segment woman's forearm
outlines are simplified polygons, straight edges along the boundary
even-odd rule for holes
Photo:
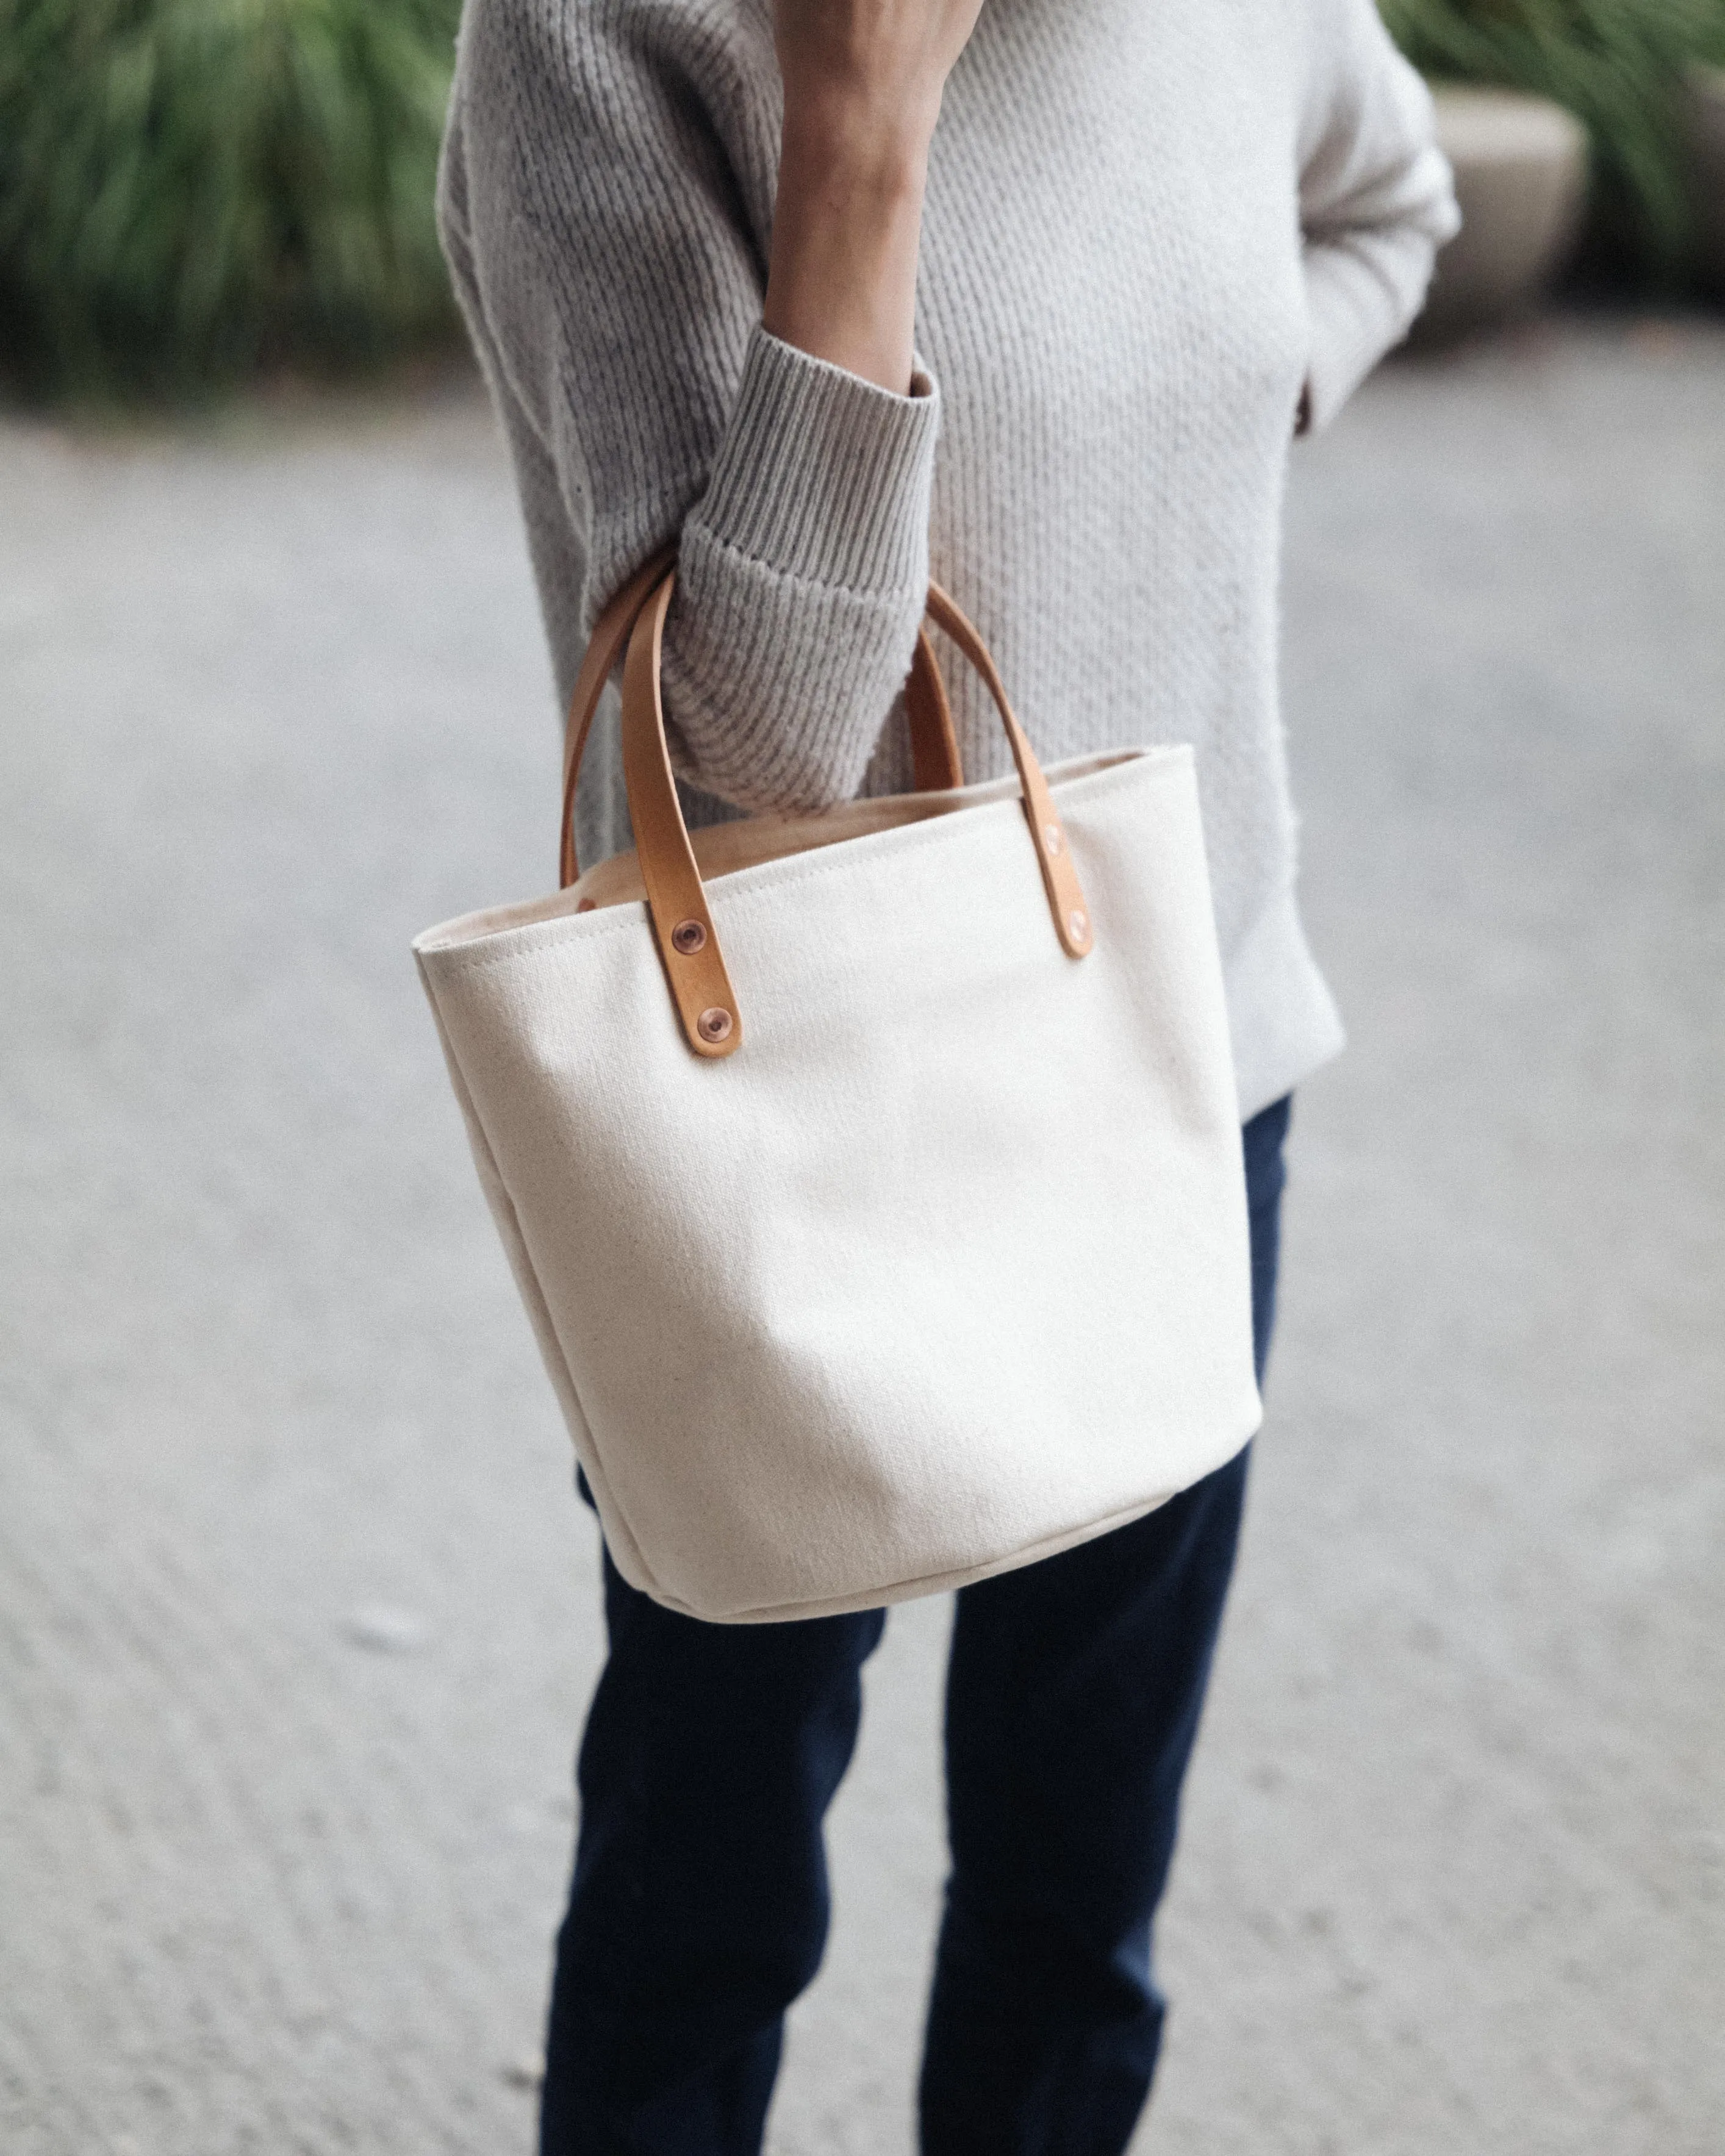
[[[927,158],[947,74],[972,30],[981,0],[776,0],[775,38],[785,92],[782,157],[763,322],[774,336],[900,394],[910,389],[917,259]]]
[[[788,113],[763,320],[767,330],[784,341],[901,394],[910,388],[916,276],[926,154],[913,144],[857,144],[839,149],[822,129],[798,130]]]

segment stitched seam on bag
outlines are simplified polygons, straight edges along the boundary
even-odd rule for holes
[[[425,957],[465,968],[504,964],[571,941],[565,932],[572,921],[582,923],[577,941],[586,942],[633,928],[638,934],[640,924],[629,918],[630,907],[644,906],[644,901],[635,900],[618,906],[597,910],[602,917],[570,914],[518,928],[503,928],[487,932],[485,937],[470,944],[454,944],[423,953]],[[521,938],[503,949],[492,947],[493,937]]]
[[[845,863],[834,860],[844,842],[809,849],[779,861],[757,864],[732,874],[758,878],[744,890],[711,890],[716,926],[753,907],[762,900],[831,872]],[[983,834],[977,825],[966,833],[952,817],[938,815],[895,830],[860,834],[852,845],[871,840],[897,842],[889,849],[895,856],[941,840],[963,842]],[[547,938],[536,937],[506,950],[487,949],[484,944],[455,947],[449,955],[461,963],[478,966],[498,965],[536,955],[547,946]],[[1022,799],[978,804],[978,814],[1009,810],[1022,817]],[[639,923],[624,920],[614,926],[639,931]],[[1027,858],[1034,865],[1034,843],[1026,838]],[[561,921],[533,925],[548,930],[562,925]],[[550,938],[551,948],[567,942],[567,938]],[[499,934],[529,934],[531,931],[505,931]],[[583,930],[582,941],[594,932]]]
[[[738,916],[778,893],[814,880],[839,864],[821,860],[821,855],[838,853],[838,845],[812,850],[779,861],[755,865],[759,879],[745,889],[715,892],[710,903],[715,907],[715,925],[722,927],[724,917]],[[855,844],[874,839],[902,840],[890,850],[895,859],[943,839],[957,843],[971,842],[987,834],[976,824],[968,832],[955,827],[956,819],[937,816],[895,832],[864,834]],[[1010,800],[982,805],[988,811],[1011,810],[1022,817],[1021,802]],[[1034,866],[1034,841],[1025,838],[1026,859]]]
[[[713,894],[710,902],[729,913],[741,912],[758,896],[791,887],[844,866],[846,848],[878,841],[881,851],[901,852],[965,834],[959,819],[967,813],[979,815],[1009,810],[1023,814],[1022,794],[977,805],[973,811],[935,815],[894,829],[861,834],[852,839],[813,848],[779,862],[759,863],[720,876],[704,886]],[[591,916],[567,915],[525,928],[495,930],[489,935],[523,938],[506,949],[487,948],[488,941],[429,951],[423,955],[468,968],[495,966],[531,957],[570,941],[565,932],[571,923],[580,921],[578,942],[628,929],[639,934],[640,923],[627,917],[629,908],[646,903],[636,899],[599,911],[625,916],[616,921],[595,922]],[[1122,787],[1131,779],[1147,774],[1158,784],[1193,763],[1189,744],[1173,744],[1153,762],[1140,756],[1065,783],[1064,787],[1101,795]],[[716,887],[744,875],[758,879],[747,889],[726,891]],[[1187,749],[1184,757],[1168,754],[1168,750]]]
[[[838,857],[845,846],[880,842],[880,850],[896,855],[945,840],[977,839],[984,834],[980,824],[973,824],[967,834],[957,816],[939,814],[888,831],[861,834],[856,838],[732,872],[732,875],[757,878],[747,888],[728,891],[710,887],[716,925],[722,927],[723,916],[740,914],[758,900],[832,872],[845,863]],[[1070,783],[1075,787],[1129,777],[1147,767],[1137,760],[1086,775]],[[1023,819],[1023,794],[977,806],[976,814],[1011,811]],[[1034,839],[1026,834],[1026,857],[1034,868],[1038,866]]]

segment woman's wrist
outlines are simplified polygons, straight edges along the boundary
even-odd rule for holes
[[[916,266],[927,151],[933,116],[871,109],[865,100],[833,97],[798,100],[788,95],[763,323],[779,339],[901,394],[911,387]]]
[[[982,0],[772,0],[775,47],[785,90],[782,160],[763,323],[772,335],[901,395],[911,388],[917,259],[927,159],[947,76],[974,27]]]

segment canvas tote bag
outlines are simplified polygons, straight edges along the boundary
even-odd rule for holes
[[[965,785],[926,628],[908,684],[918,792],[686,832],[667,751],[659,668],[674,574],[661,558],[620,593],[598,624],[575,692],[566,752],[560,892],[431,928],[413,945],[480,1175],[616,1562],[626,1580],[669,1607],[717,1622],[769,1621],[872,1606],[956,1586],[1055,1553],[1144,1514],[1234,1455],[1258,1425],[1240,1131],[1191,749],[1169,746],[1080,757],[1040,772],[981,638],[937,587],[927,613],[982,675],[1012,747],[1015,778]],[[575,780],[594,709],[626,639],[622,747],[635,850],[578,875],[572,834]]]

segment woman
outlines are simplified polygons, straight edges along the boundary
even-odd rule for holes
[[[1044,760],[1162,738],[1195,743],[1245,1127],[1260,1371],[1271,1328],[1288,1095],[1342,1040],[1300,927],[1275,673],[1279,506],[1290,433],[1326,422],[1412,317],[1455,211],[1425,95],[1360,0],[468,0],[444,165],[440,213],[448,256],[514,455],[549,636],[566,695],[599,606],[650,553],[679,538],[680,574],[665,645],[665,697],[691,822],[909,788],[901,691],[931,569],[982,628]],[[1148,2092],[1163,2017],[1148,1944],[1240,1519],[1245,1454],[1157,1512],[1075,1551],[965,1589],[957,1599],[947,1702],[950,1876],[920,2087],[927,2156],[1117,2156]],[[748,1628],[702,1625],[631,1590],[606,1560],[609,1651],[580,1754],[580,1842],[553,1986],[542,2131],[547,2156],[758,2150],[788,2005],[814,1974],[828,1921],[821,1820],[850,1756],[880,1611]],[[600,747],[579,808],[583,859],[624,843],[619,773]],[[954,671],[954,710],[968,776],[1001,771],[1003,742],[974,681]]]

